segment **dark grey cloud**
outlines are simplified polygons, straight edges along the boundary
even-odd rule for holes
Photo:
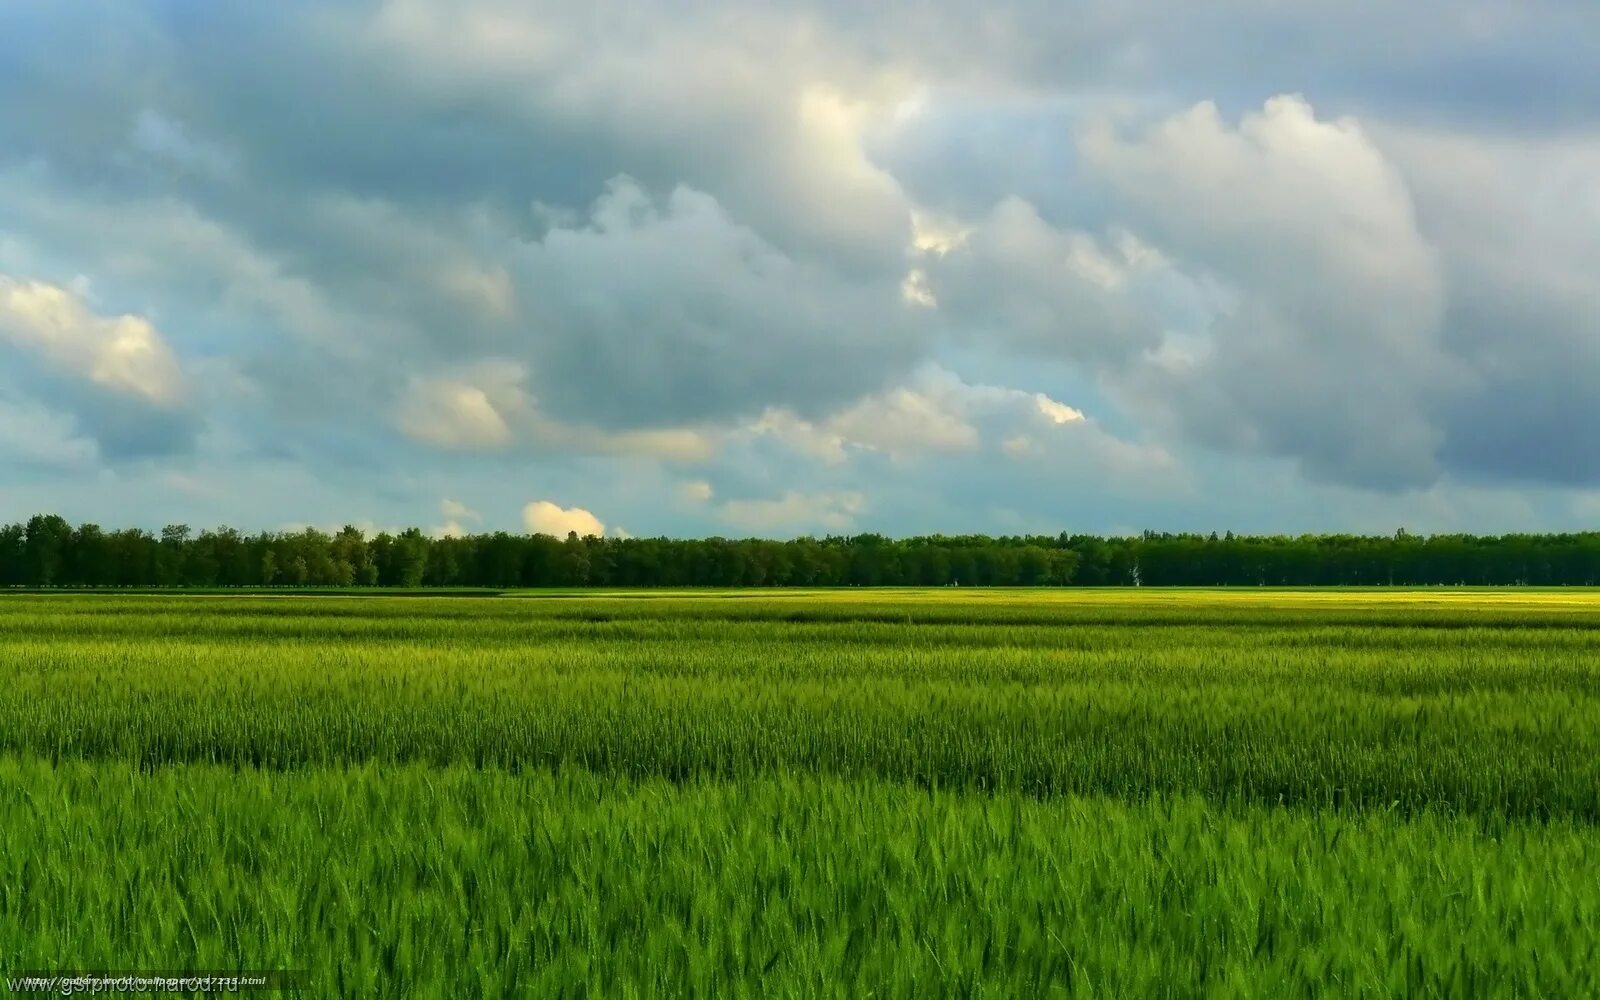
[[[554,415],[616,426],[637,426],[753,415],[772,403],[786,403],[811,412],[838,405],[877,387],[886,376],[907,371],[920,355],[915,314],[905,307],[896,283],[860,278],[817,263],[788,256],[733,219],[711,195],[680,187],[659,200],[627,178],[615,180],[582,227],[558,227],[516,253],[516,271],[528,305],[525,318],[536,393]]]
[[[1389,144],[1414,180],[1420,220],[1439,248],[1451,294],[1442,332],[1447,349],[1469,368],[1473,378],[1440,414],[1446,432],[1441,454],[1448,465],[1479,479],[1592,485],[1600,482],[1600,441],[1590,429],[1600,425],[1600,292],[1593,277],[1600,272],[1600,133],[1526,142],[1484,142],[1459,134],[1394,135]]]
[[[946,75],[1004,90],[1085,97],[1143,96],[1170,107],[1210,98],[1234,116],[1278,93],[1306,92],[1331,110],[1423,122],[1541,132],[1589,126],[1600,112],[1600,61],[1594,59],[1600,8],[1566,0],[1427,0],[1399,5],[1370,0],[1316,0],[1292,4],[1263,0],[1211,5],[1152,0],[1074,5],[1069,12],[1049,0],[1015,0],[985,5],[981,15],[964,5],[903,3],[830,6],[842,26],[879,40],[884,57],[911,55]]]
[[[1568,278],[1584,283],[1580,287],[1551,288],[1555,274],[1541,279],[1524,274],[1489,271],[1462,265],[1446,328],[1475,374],[1471,387],[1453,399],[1442,415],[1446,433],[1441,448],[1441,460],[1461,473],[1488,480],[1516,480],[1592,486],[1600,482],[1600,364],[1600,298],[1588,277],[1598,271],[1568,272]],[[1558,268],[1572,262],[1545,261]],[[1600,266],[1600,256],[1587,262]]]
[[[1437,432],[1430,409],[1458,376],[1438,337],[1445,291],[1435,251],[1417,228],[1405,180],[1354,121],[1324,121],[1302,98],[1280,97],[1233,123],[1208,102],[1128,135],[1103,125],[1085,132],[1080,148],[1086,164],[1110,183],[1115,204],[1133,229],[1170,254],[1174,268],[1216,279],[1232,297],[1191,347],[1169,346],[1126,375],[1130,395],[1180,433],[1217,447],[1294,458],[1314,477],[1392,488],[1426,484],[1436,477]]]
[[[1018,352],[1068,358],[1094,367],[1117,365],[1159,345],[1162,335],[1152,311],[1137,301],[1137,289],[1148,277],[1147,249],[1125,233],[1120,242],[1083,232],[1059,230],[1044,220],[1033,206],[1017,198],[1007,198],[960,235],[957,245],[920,254],[918,272],[927,276],[932,305],[967,338],[1006,345]]]
[[[0,362],[7,369],[0,381],[0,415],[13,425],[0,436],[10,439],[12,457],[25,456],[30,464],[45,467],[74,466],[97,459],[111,464],[191,454],[202,426],[202,417],[191,408],[167,409],[61,376],[0,349]]]

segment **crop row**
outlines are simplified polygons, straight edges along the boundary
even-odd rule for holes
[[[44,957],[84,967],[255,967],[303,969],[316,995],[775,996],[968,994],[1184,996],[1207,992],[1269,996],[1585,996],[1600,990],[1600,889],[1585,875],[1600,863],[1592,828],[1561,824],[1512,826],[1490,837],[1473,821],[1426,815],[1312,813],[1264,807],[1224,809],[1192,796],[1130,804],[1098,799],[952,795],[894,783],[762,777],[736,783],[629,781],[580,773],[540,774],[386,765],[277,772],[185,765],[140,775],[124,765],[0,760],[0,958],[9,968]]]
[[[1218,802],[1248,802],[1600,821],[1600,631],[1500,627],[1492,620],[1453,629],[1397,629],[1366,621],[1230,628],[1210,620],[1180,625],[896,623],[855,619],[803,622],[604,616],[620,609],[667,604],[624,600],[451,600],[436,617],[396,618],[390,600],[279,601],[299,612],[285,620],[257,614],[264,602],[199,601],[204,610],[185,620],[166,602],[117,601],[114,615],[95,598],[55,599],[62,615],[93,623],[73,634],[47,632],[39,607],[6,608],[12,627],[0,632],[0,750],[58,760],[114,760],[152,767],[198,762],[283,769],[370,762],[454,764],[521,770],[579,767],[599,774],[676,780],[815,774],[1042,796],[1105,794],[1127,799],[1194,792]],[[891,606],[868,597],[837,606],[862,614]],[[268,637],[231,630],[286,624]],[[561,610],[589,612],[596,620],[551,617]],[[413,640],[383,631],[410,627]]]

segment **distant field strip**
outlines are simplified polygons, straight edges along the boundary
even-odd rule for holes
[[[539,593],[484,597],[10,595],[0,599],[0,958],[4,967],[307,968],[317,995],[890,995],[1600,996],[1600,591],[930,591]]]
[[[1180,593],[1119,599],[1014,593],[906,595],[525,599],[17,598],[0,603],[0,750],[60,760],[108,758],[147,766],[199,762],[269,767],[412,761],[519,769],[576,766],[602,774],[675,779],[809,773],[1038,794],[1198,794],[1210,799],[1600,820],[1600,598],[1517,594],[1498,606],[1492,594],[1455,597],[1292,594],[1280,598]]]

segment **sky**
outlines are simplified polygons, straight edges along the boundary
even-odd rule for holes
[[[905,2],[701,0],[262,2],[7,0],[0,4],[0,521],[46,511],[112,526],[425,528],[437,534],[500,530],[647,536],[1190,531],[1495,532],[1600,529],[1600,6],[1585,0],[1342,0]]]

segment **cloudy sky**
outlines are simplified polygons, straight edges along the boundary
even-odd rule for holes
[[[1600,5],[1549,0],[1355,0],[883,2],[392,0],[354,3],[6,0],[0,7],[0,521],[48,510],[109,525],[360,526],[789,536],[854,531],[1502,531],[1600,527]]]

